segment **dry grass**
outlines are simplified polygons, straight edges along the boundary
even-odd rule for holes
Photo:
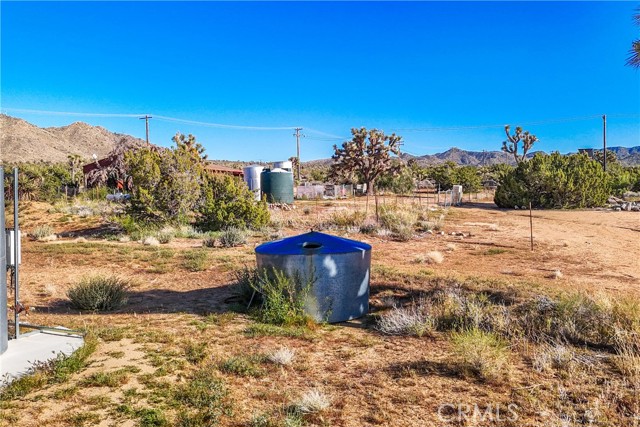
[[[431,251],[426,254],[426,262],[430,264],[440,264],[445,261],[444,260],[444,256],[441,252],[437,251]]]
[[[503,380],[510,374],[510,366],[509,362],[510,354],[507,342],[494,333],[482,331],[478,329],[471,329],[452,333],[451,337],[454,348],[454,353],[457,357],[458,367],[461,372],[465,374],[472,374],[484,381],[493,382],[498,382]]]
[[[302,394],[298,401],[294,405],[296,410],[304,414],[315,414],[327,410],[331,405],[331,398],[318,389],[312,389]]]
[[[436,320],[431,313],[431,306],[425,301],[420,301],[407,307],[401,307],[395,306],[390,310],[379,317],[376,327],[380,332],[390,335],[414,335],[420,337],[426,334],[430,334],[434,332],[436,327]]]
[[[284,366],[289,365],[292,363],[295,357],[295,350],[288,348],[290,347],[283,346],[278,349],[268,354],[267,359],[271,362],[275,364]]]

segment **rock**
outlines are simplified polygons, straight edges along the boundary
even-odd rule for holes
[[[623,205],[622,209],[627,211],[631,211],[632,204],[631,203],[627,203]]]
[[[640,212],[640,206],[636,205],[635,205],[631,207],[631,210],[636,212]]]

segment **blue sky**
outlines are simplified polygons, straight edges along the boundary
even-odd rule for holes
[[[355,126],[373,127],[404,136],[406,152],[419,155],[441,152],[453,146],[471,150],[498,150],[504,137],[503,124],[522,125],[540,138],[536,150],[569,152],[581,147],[600,147],[602,142],[602,114],[608,114],[608,145],[640,146],[640,72],[624,65],[632,40],[640,38],[640,29],[631,22],[636,2],[418,2],[396,3],[370,2],[228,2],[69,2],[1,2],[1,110],[41,126],[58,126],[81,121],[144,138],[144,122],[136,117],[81,116],[23,112],[18,109],[107,114],[151,114],[151,142],[169,146],[174,132],[193,133],[206,148],[210,158],[236,160],[280,160],[295,155],[295,140],[292,129],[229,129],[164,120],[160,116],[209,123],[265,127],[303,127],[302,161],[331,156],[333,143],[341,143]]]

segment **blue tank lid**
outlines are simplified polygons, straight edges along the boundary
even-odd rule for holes
[[[307,233],[259,245],[255,250],[257,254],[286,255],[335,254],[357,252],[362,252],[371,250],[371,246],[368,244],[323,233],[312,231]]]

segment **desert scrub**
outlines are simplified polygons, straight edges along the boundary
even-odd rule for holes
[[[173,240],[174,236],[172,232],[166,231],[161,231],[157,233],[156,237],[159,243],[162,244],[167,244],[171,242]]]
[[[431,312],[431,306],[424,299],[407,307],[401,307],[395,306],[390,310],[379,317],[376,327],[381,333],[392,335],[414,335],[419,337],[434,332],[436,325],[436,321]]]
[[[181,410],[178,416],[177,426],[194,426],[217,425],[221,417],[231,414],[232,410],[231,404],[227,401],[228,391],[222,380],[215,375],[215,370],[210,366],[204,366],[192,373],[186,378],[186,382],[179,384],[173,391],[173,399],[177,405]]]
[[[330,407],[331,403],[331,399],[324,393],[317,389],[312,389],[302,394],[294,406],[295,411],[304,414],[315,414],[324,411]]]
[[[260,308],[255,312],[255,316],[258,321],[269,324],[278,325],[305,325],[309,323],[309,318],[305,311],[305,301],[313,283],[303,283],[299,274],[292,278],[288,276],[285,272],[275,269],[262,271],[258,277],[258,281],[250,283],[260,300]]]
[[[184,253],[182,266],[189,271],[195,272],[200,271],[206,270],[207,266],[208,255],[205,250],[200,249],[198,250],[191,250]]]
[[[379,209],[379,221],[382,226],[395,234],[406,233],[409,228],[412,232],[417,219],[417,214],[409,210],[399,210],[390,206],[381,206]]]
[[[331,216],[328,222],[328,225],[333,225],[339,227],[360,227],[363,223],[366,217],[364,212],[358,211],[335,211]]]
[[[250,303],[259,286],[260,274],[256,268],[251,268],[244,266],[243,268],[234,272],[235,279],[231,286],[231,291],[234,300],[241,304],[246,305]]]
[[[496,382],[502,379],[509,371],[509,348],[507,342],[496,334],[491,332],[486,332],[479,329],[469,329],[463,331],[451,333],[451,338],[459,370],[464,374],[471,374],[484,381],[492,382]]]
[[[267,359],[272,363],[279,365],[285,366],[291,364],[295,356],[295,350],[284,346],[277,350],[273,351],[267,355]]]
[[[214,237],[210,237],[210,236],[204,238],[202,243],[203,247],[214,248],[216,243],[216,238]]]
[[[245,244],[247,240],[246,236],[245,231],[239,228],[235,227],[231,227],[226,229],[221,232],[219,238],[220,244],[224,247],[231,247],[240,246]]]
[[[43,240],[48,238],[53,235],[54,235],[54,230],[51,226],[47,225],[42,225],[34,228],[30,234],[30,236],[37,240]]]
[[[227,373],[245,377],[261,377],[265,372],[257,365],[264,359],[256,356],[234,356],[220,363],[219,368],[221,371]]]
[[[94,276],[83,278],[80,282],[68,290],[67,295],[73,307],[81,310],[102,311],[110,311],[120,308],[126,304],[128,300],[128,291],[130,287],[130,282],[115,276]]]

